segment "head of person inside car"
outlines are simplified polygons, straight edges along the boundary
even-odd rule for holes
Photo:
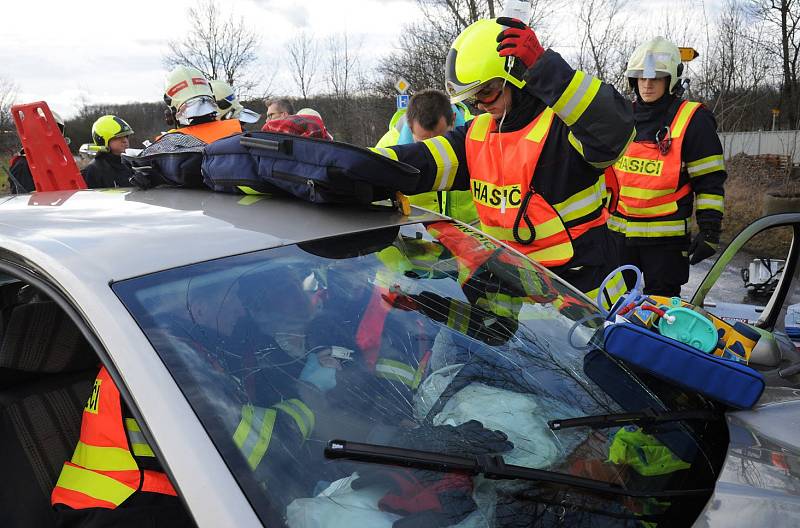
[[[418,142],[442,135],[453,128],[456,117],[447,95],[439,90],[427,89],[415,93],[410,100],[406,115],[406,119],[414,141]]]
[[[295,110],[291,101],[285,98],[269,99],[265,103],[267,108],[266,121],[284,119],[291,115],[295,115]]]

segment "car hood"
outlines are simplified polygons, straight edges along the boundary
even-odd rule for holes
[[[729,449],[713,494],[694,526],[780,526],[800,525],[800,391],[786,388],[768,388],[755,408],[749,411],[732,412],[727,414],[730,437]]]

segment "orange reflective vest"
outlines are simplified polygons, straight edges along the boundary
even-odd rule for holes
[[[154,453],[146,441],[136,421],[131,418],[123,418],[119,391],[104,366],[95,380],[92,394],[84,409],[79,440],[71,460],[64,463],[61,473],[51,496],[51,504],[64,504],[74,509],[95,508],[114,509],[136,492],[150,492],[176,496],[176,492],[164,472],[140,469],[134,457],[154,457]]]
[[[682,145],[688,123],[699,107],[700,103],[684,101],[680,106],[670,126],[670,137],[671,145],[666,154],[662,154],[657,143],[650,141],[632,142],[625,153],[614,165],[607,170],[607,180],[616,182],[609,185],[617,196],[616,211],[627,217],[634,218],[656,218],[676,213],[678,209],[678,200],[693,191],[688,180],[684,185],[680,185],[680,176],[683,169],[681,159]]]
[[[607,215],[604,211],[585,222],[575,222],[568,230],[559,211],[540,194],[534,191],[526,198],[533,189],[532,180],[554,118],[554,110],[547,108],[527,126],[516,132],[495,133],[496,124],[489,114],[483,114],[472,120],[466,139],[466,156],[473,198],[481,224],[480,230],[502,241],[545,266],[552,267],[568,264],[574,254],[572,241],[592,228],[606,224]],[[566,206],[571,215],[587,207],[595,214],[602,206],[600,192],[591,188],[575,196],[574,202]],[[526,204],[525,215],[528,221],[519,221],[514,237],[514,225],[521,207]],[[588,206],[582,201],[591,202]]]
[[[181,133],[194,136],[207,144],[234,134],[238,134],[242,133],[241,122],[237,119],[216,121],[183,127],[181,128],[170,130],[169,133]]]

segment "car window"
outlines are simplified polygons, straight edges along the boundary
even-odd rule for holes
[[[669,407],[637,378],[593,345],[600,319],[595,307],[544,269],[467,228],[447,221],[358,233],[194,264],[117,283],[114,287],[172,373],[265,524],[297,526],[388,526],[403,516],[422,526],[505,526],[541,515],[543,526],[596,515],[618,522],[688,514],[691,499],[682,499],[683,507],[664,499],[604,497],[529,483],[324,458],[324,448],[334,439],[465,456],[502,455],[506,463],[614,484],[628,490],[653,491],[710,486],[716,473],[702,431],[677,422],[646,430],[635,427],[550,429],[549,420]]]
[[[780,226],[767,229],[750,238],[736,252],[722,271],[705,297],[704,306],[708,311],[732,323],[738,321],[750,324],[756,324],[763,313],[782,275],[793,238],[793,228],[789,226]],[[774,330],[784,331],[784,318],[780,317]],[[711,263],[702,264],[710,268]]]

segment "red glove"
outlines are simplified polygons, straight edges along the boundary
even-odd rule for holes
[[[350,483],[353,489],[357,490],[375,485],[389,486],[389,490],[379,501],[378,506],[380,510],[404,516],[393,524],[394,528],[418,527],[422,526],[443,527],[458,523],[476,509],[476,505],[472,497],[473,479],[466,475],[400,468],[379,469],[370,470],[359,470],[359,478]]]
[[[519,20],[505,17],[501,17],[497,19],[497,24],[509,27],[499,33],[497,39],[498,45],[497,50],[502,57],[509,56],[514,56],[520,59],[529,70],[544,53],[544,49],[541,45],[534,31],[528,26]]]

